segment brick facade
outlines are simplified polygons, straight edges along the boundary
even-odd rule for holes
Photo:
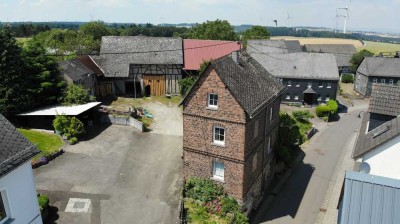
[[[224,166],[224,179],[215,181],[223,185],[228,194],[243,202],[244,206],[249,209],[253,207],[254,203],[261,197],[263,189],[267,187],[267,177],[271,176],[271,162],[273,158],[273,147],[276,140],[279,115],[280,96],[277,97],[254,117],[250,118],[226,86],[215,70],[210,67],[200,78],[184,101],[183,123],[184,173],[185,180],[190,177],[213,178],[213,161],[223,162]],[[225,146],[220,146],[213,143],[213,129],[216,126],[225,128]],[[218,93],[218,110],[208,108],[208,93]],[[268,150],[269,138],[271,138],[270,145],[271,150]]]

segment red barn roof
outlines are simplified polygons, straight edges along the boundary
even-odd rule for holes
[[[219,58],[231,53],[231,52],[240,50],[240,43],[233,41],[206,40],[185,39],[183,40],[184,50],[184,70],[197,70],[200,68],[200,64],[205,60],[211,60]]]

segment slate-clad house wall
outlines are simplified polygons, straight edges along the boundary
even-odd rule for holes
[[[183,138],[184,156],[184,178],[194,177],[210,178],[223,185],[228,193],[243,203],[244,207],[250,209],[255,206],[273,174],[273,150],[276,137],[276,132],[279,121],[279,111],[280,97],[285,88],[277,82],[256,62],[249,56],[234,54],[212,61],[182,102],[184,106],[183,118],[184,134]]]
[[[363,95],[368,97],[371,96],[372,85],[375,83],[379,84],[400,85],[400,59],[398,58],[371,57],[366,57],[362,62],[358,68],[356,73],[354,85],[354,90]]]
[[[264,48],[257,49],[255,44],[254,47],[247,49],[250,55],[257,61],[271,74],[287,86],[286,92],[282,95],[282,102],[293,103],[304,103],[309,105],[323,103],[328,99],[336,99],[338,87],[339,75],[335,56],[333,54],[319,53],[289,53],[285,54],[279,53],[273,54],[269,53],[265,53],[261,50]]]
[[[102,40],[100,52],[100,57],[94,57],[96,62],[104,72],[106,79],[114,83],[115,91],[116,95],[142,96],[146,94],[156,95],[175,94],[179,94],[179,81],[182,77],[183,54],[182,39],[178,38],[151,37],[139,36],[129,37],[115,36],[104,36]]]

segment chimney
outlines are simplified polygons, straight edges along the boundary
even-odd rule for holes
[[[239,64],[239,52],[237,51],[233,51],[231,54],[231,56],[233,60],[236,64]]]

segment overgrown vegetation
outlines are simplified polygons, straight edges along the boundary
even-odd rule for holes
[[[317,116],[322,118],[325,120],[329,120],[329,118],[336,114],[338,111],[338,103],[335,101],[337,100],[329,100],[326,105],[321,104],[316,108],[316,112]]]
[[[195,81],[194,82],[194,78],[190,77],[185,77],[187,78],[182,79],[178,82],[180,87],[180,92],[183,97],[190,89],[193,85]]]
[[[64,92],[62,100],[63,105],[75,105],[84,104],[94,100],[94,99],[91,98],[87,90],[81,85],[80,85],[70,84],[72,85],[68,85],[68,86]]]
[[[55,119],[53,121],[53,126],[57,132],[61,134],[59,135],[63,135],[70,139],[70,143],[74,144],[77,143],[78,139],[81,135],[85,133],[85,130],[84,125],[78,118],[74,117],[69,117],[63,114],[64,115],[56,115]]]
[[[352,64],[351,71],[354,73],[356,73],[358,67],[361,63],[364,58],[364,57],[373,56],[374,54],[370,51],[364,49],[354,54],[351,59],[350,62]]]
[[[19,128],[18,131],[20,131],[23,136],[24,136],[42,152],[34,158],[34,160],[42,156],[47,156],[54,152],[58,151],[63,145],[64,144],[59,136],[54,134],[43,132],[32,130]]]
[[[342,81],[344,83],[354,83],[354,76],[353,74],[349,74],[346,73],[342,74],[341,82]]]
[[[225,193],[223,187],[208,179],[194,178],[189,178],[184,187],[185,192],[186,190],[185,206],[188,210],[188,223],[197,223],[201,224],[206,223],[224,223],[229,224],[231,223],[244,224],[248,223],[247,216],[241,212],[240,206],[236,200]]]
[[[47,207],[49,206],[49,202],[50,202],[48,197],[45,195],[38,194],[37,196],[40,210],[41,213],[43,213],[43,210]]]

